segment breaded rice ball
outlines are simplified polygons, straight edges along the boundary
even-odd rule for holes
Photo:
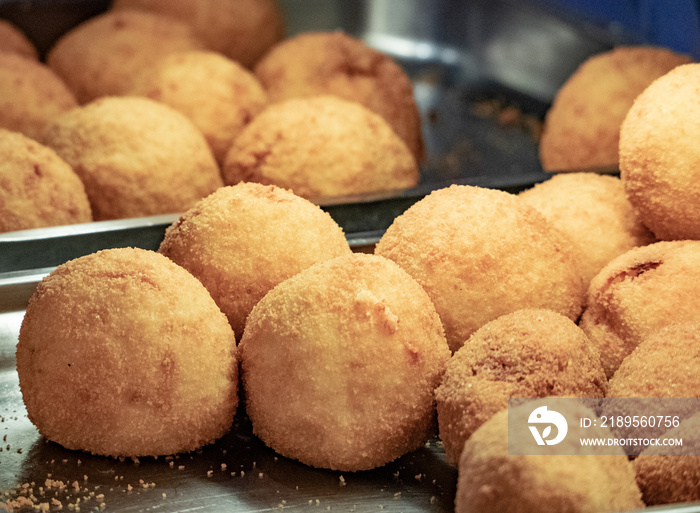
[[[89,222],[93,220],[90,205],[82,182],[69,165],[64,162],[54,151],[18,133],[0,129],[0,232],[4,232],[60,225]]]
[[[237,63],[217,53],[205,51],[189,51],[169,55],[143,71],[134,80],[133,87],[129,90],[130,94],[148,97],[166,104],[185,114],[204,134],[218,162],[222,163],[234,140],[242,130],[267,105],[267,95],[255,76]]]
[[[257,304],[250,315],[239,347],[246,408],[256,435],[278,453],[311,466],[346,471],[359,471],[381,466],[422,445],[435,431],[434,389],[438,384],[450,354],[439,318],[430,300],[420,286],[395,264],[381,257],[358,253],[316,264],[275,287]]]
[[[31,59],[38,60],[38,53],[36,47],[20,29],[10,22],[6,20],[0,19],[0,52],[14,53]]]
[[[622,449],[618,447],[619,455],[578,454],[581,448],[572,446],[568,452],[566,446],[578,444],[579,436],[591,436],[591,431],[596,431],[605,439],[610,431],[603,428],[588,428],[584,432],[580,427],[580,419],[594,417],[593,411],[581,405],[556,409],[567,421],[569,434],[559,445],[542,447],[542,454],[522,455],[509,455],[508,446],[509,416],[514,425],[521,425],[532,441],[527,426],[532,407],[529,403],[518,407],[500,411],[480,427],[465,444],[460,460],[455,506],[455,513],[480,512],[554,513],[599,513],[634,510],[643,507],[640,491],[635,482],[634,471]]]
[[[700,398],[700,382],[697,378],[700,374],[700,320],[669,325],[643,338],[639,344],[622,362],[615,375],[611,378],[608,396],[619,398]]]
[[[62,264],[42,281],[30,301],[21,327],[17,349],[17,367],[22,395],[29,417],[43,436],[68,448],[115,457],[159,456],[194,450],[219,438],[231,427],[237,403],[237,361],[234,335],[225,318],[203,286],[185,270],[155,252],[129,248],[102,251]]]
[[[138,11],[125,10],[101,14],[82,23],[61,37],[47,55],[47,64],[68,84],[81,104],[103,96],[127,94],[134,77],[139,71],[152,66],[155,61],[168,54],[180,51],[205,49],[204,44],[187,24],[158,14]]]
[[[404,143],[391,129],[384,119],[360,105],[330,95],[311,98],[295,99],[271,105],[253,120],[238,136],[225,159],[222,172],[226,184],[234,184],[244,181],[253,181],[288,188],[304,198],[317,198],[333,196],[359,194],[408,188],[417,185],[419,177],[418,165]]]
[[[223,185],[218,166],[202,134],[189,119],[172,108],[150,99],[135,97],[109,97],[98,100],[57,117],[45,130],[43,141],[52,148],[73,168],[83,181],[92,207],[95,220],[103,220],[184,212],[196,202]]]
[[[697,140],[700,131],[700,92],[696,86],[700,78],[700,63],[682,65],[657,80],[638,96],[623,123],[620,133],[620,171],[627,195],[643,223],[661,240],[689,239],[700,239],[700,150]]]
[[[508,399],[515,397],[526,397],[530,398],[556,396],[593,397],[601,398],[605,396],[607,381],[598,356],[582,330],[570,319],[550,310],[536,309],[525,309],[508,314],[488,323],[474,333],[449,361],[441,384],[436,392],[439,432],[444,445],[448,462],[456,466],[465,442],[479,426],[508,405]]]
[[[22,133],[38,141],[47,123],[55,117],[77,106],[77,102],[73,94],[66,85],[51,69],[35,60],[17,54],[0,52],[0,127]]]
[[[542,215],[517,197],[506,192],[470,186],[453,186],[435,191],[413,205],[394,221],[377,245],[375,253],[395,261],[420,283],[434,302],[443,323],[450,348],[455,351],[481,326],[503,315],[525,308],[549,308],[576,321],[582,309],[584,288],[575,254],[569,242],[549,225]]]
[[[690,63],[690,57],[662,48],[647,46],[629,46],[618,48],[592,56],[584,62],[559,90],[546,116],[540,143],[540,159],[544,169],[551,171],[617,166],[620,126],[637,96],[651,83],[677,66]]]
[[[402,68],[386,55],[341,32],[318,32],[301,34],[284,40],[273,47],[255,67],[255,72],[268,92],[271,101],[280,101],[292,98],[316,96],[329,94],[359,103],[383,117],[405,143],[419,163],[424,159],[425,154],[420,117],[415,100],[411,81]]]
[[[599,350],[602,363],[608,377],[612,377],[622,361],[636,348],[643,339],[659,329],[672,324],[700,320],[700,241],[675,241],[656,243],[631,250],[610,262],[592,281],[588,291],[587,305],[579,324]]]
[[[548,180],[520,193],[519,197],[543,214],[552,225],[569,238],[576,250],[584,281],[587,286],[596,274],[609,262],[621,254],[635,247],[649,244],[657,240],[641,222],[627,199],[621,180],[616,177],[591,173],[571,173],[555,175]]]
[[[276,0],[114,0],[113,9],[136,9],[154,12],[169,16],[191,25],[210,49],[223,54],[247,67],[251,67],[267,50],[285,36],[285,23],[282,11]]]
[[[258,301],[274,286],[315,263],[352,253],[343,232],[331,216],[317,206],[281,188],[252,183],[243,183],[235,186],[223,187],[196,204],[168,229],[158,251],[188,270],[203,283],[228,319],[238,337],[242,334],[247,316]]]
[[[647,505],[656,505],[696,501],[700,501],[700,433],[700,413],[681,422],[678,427],[670,430],[665,434],[664,438],[679,438],[683,440],[683,446],[651,446],[645,450],[634,460],[633,464],[636,474],[637,483],[642,491],[642,498]]]

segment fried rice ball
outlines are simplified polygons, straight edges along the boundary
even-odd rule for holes
[[[281,188],[252,183],[243,183],[235,186],[223,187],[196,204],[168,229],[158,251],[187,269],[203,283],[228,319],[238,337],[243,333],[246,318],[256,303],[274,286],[315,263],[352,253],[343,232],[331,216],[317,206]]]
[[[386,55],[341,32],[318,32],[301,34],[278,43],[261,60],[255,67],[255,72],[273,101],[330,94],[361,104],[383,117],[405,143],[419,163],[425,156],[420,116],[415,100],[411,81],[404,71]]]
[[[697,378],[700,373],[700,318],[696,321],[669,325],[644,337],[637,347],[625,358],[610,381],[608,397],[627,398],[700,398],[700,383]]]
[[[295,99],[270,105],[245,128],[234,142],[224,162],[222,173],[226,184],[234,184],[243,181],[254,181],[289,188],[302,197],[313,198],[367,193],[408,188],[418,184],[419,172],[417,163],[401,139],[393,132],[384,119],[360,105],[330,95],[311,98]]]
[[[38,52],[35,46],[21,30],[9,21],[0,19],[0,52],[15,53],[27,58],[38,60]]]
[[[134,95],[145,96],[166,104],[185,114],[204,134],[218,162],[222,163],[234,140],[242,130],[267,105],[267,95],[255,76],[235,62],[217,53],[205,51],[190,51],[171,54],[163,58],[151,67],[141,72],[135,79],[129,93]]]
[[[608,377],[612,377],[622,362],[639,344],[645,337],[666,326],[677,323],[700,320],[700,241],[672,241],[656,243],[633,249],[611,261],[592,281],[588,291],[587,305],[579,324],[599,350],[602,363]]]
[[[593,278],[605,265],[616,257],[635,247],[649,244],[656,241],[654,237],[638,218],[627,198],[621,180],[616,177],[591,173],[569,173],[556,175],[548,180],[520,193],[519,197],[542,213],[552,225],[569,238],[577,253],[584,281],[587,286]]]
[[[183,115],[170,107],[149,99],[137,97],[106,97],[56,117],[47,127],[42,140],[52,148],[73,168],[83,181],[92,207],[95,220],[114,219],[184,212],[196,202],[223,185],[218,166],[201,132]]]
[[[381,257],[358,253],[316,264],[275,287],[255,306],[249,317],[239,348],[247,411],[256,435],[278,453],[311,466],[346,471],[359,471],[381,466],[422,445],[435,431],[434,392],[450,354],[439,318],[430,300],[420,286],[395,264]]]
[[[567,240],[549,225],[542,215],[517,197],[506,192],[470,186],[453,185],[433,192],[413,205],[395,220],[378,243],[375,253],[395,261],[422,285],[435,304],[444,326],[450,347],[454,352],[481,326],[503,315],[525,308],[543,308],[553,310],[575,321],[581,312],[585,290],[574,251]]]
[[[0,129],[0,232],[4,232],[60,225],[89,222],[93,220],[87,195],[80,179],[70,166],[63,161],[54,151],[18,133]]]
[[[268,49],[285,36],[285,22],[282,10],[276,0],[114,0],[113,9],[136,9],[154,12],[169,16],[191,25],[209,49],[223,54],[247,67],[252,67]]]
[[[626,46],[597,54],[584,61],[559,90],[545,118],[539,149],[541,162],[544,169],[550,171],[593,168],[617,165],[620,127],[635,99],[653,81],[680,65],[690,63],[690,57],[662,48],[647,46]]]
[[[134,76],[141,70],[148,68],[160,58],[174,52],[205,49],[204,44],[187,24],[155,13],[127,10],[107,12],[85,21],[62,36],[48,53],[46,62],[70,87],[81,104],[87,103],[99,97],[126,94],[131,86]]]
[[[185,270],[155,252],[128,248],[101,251],[60,265],[40,284],[30,301],[21,327],[17,349],[17,367],[22,395],[29,417],[43,436],[67,448],[116,457],[159,456],[194,450],[219,438],[231,427],[237,403],[237,361],[234,335],[225,318],[203,286]]]
[[[525,430],[524,436],[532,438],[527,430],[529,416],[533,406],[527,404],[501,411],[481,426],[465,444],[460,458],[455,507],[455,513],[480,512],[547,513],[596,513],[633,510],[643,507],[640,490],[636,484],[632,465],[619,447],[616,455],[580,454],[580,447],[576,447],[580,436],[591,436],[591,430],[597,430],[601,438],[610,436],[605,428],[580,428],[580,419],[594,417],[593,412],[584,406],[567,403],[569,407],[556,409],[567,419],[569,435],[559,445],[542,447],[542,453],[527,455],[508,454],[509,420]]]
[[[642,222],[661,240],[700,239],[700,165],[700,148],[696,143],[700,128],[700,93],[696,86],[700,77],[700,64],[695,63],[680,66],[658,79],[637,97],[620,130],[620,167],[621,175],[629,200],[637,211]]]
[[[683,446],[651,446],[645,450],[634,460],[633,464],[636,474],[637,483],[642,491],[642,498],[647,505],[656,505],[696,501],[700,501],[700,436],[700,414],[696,414],[688,419],[682,421],[678,427],[670,430],[665,434],[664,438],[679,438],[683,440]]]
[[[35,60],[17,54],[0,52],[0,127],[22,133],[38,141],[47,123],[55,117],[77,106],[77,102],[73,94],[66,85],[51,69]]]
[[[508,399],[515,397],[546,397],[550,396],[605,397],[607,381],[598,356],[582,330],[570,319],[550,310],[536,309],[525,309],[508,314],[488,323],[474,333],[449,361],[442,381],[436,392],[439,431],[449,464],[457,465],[465,442],[479,426],[508,405]]]

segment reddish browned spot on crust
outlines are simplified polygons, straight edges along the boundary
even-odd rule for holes
[[[628,279],[634,280],[646,272],[656,269],[664,262],[659,261],[657,262],[647,262],[638,264],[615,275],[608,280],[608,287],[616,284]]]

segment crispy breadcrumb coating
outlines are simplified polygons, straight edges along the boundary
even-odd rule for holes
[[[561,444],[555,447],[558,454],[512,455],[508,453],[508,435],[509,419],[516,425],[526,426],[533,406],[526,404],[520,407],[502,410],[481,426],[465,444],[460,460],[455,507],[455,513],[480,512],[548,513],[599,513],[634,510],[643,507],[640,491],[635,482],[632,465],[620,447],[617,455],[578,454],[564,455],[565,449]],[[584,435],[580,426],[580,418],[594,416],[593,412],[583,406],[573,407],[557,409],[567,420],[569,432],[562,444],[578,444],[579,434]],[[596,428],[604,437],[608,429]],[[585,435],[590,436],[590,427]]]
[[[281,9],[277,0],[156,0],[115,0],[112,5],[114,9],[136,9],[149,11],[175,18],[192,26],[198,35],[210,49],[223,54],[247,67],[252,67],[266,51],[285,36],[285,20]]]
[[[480,327],[502,315],[525,308],[545,308],[559,312],[573,320],[577,320],[582,308],[584,288],[575,254],[569,242],[548,224],[542,215],[516,196],[500,191],[468,186],[455,185],[431,193],[394,220],[376,247],[376,254],[394,260],[422,285],[433,301],[442,320],[451,349],[455,351]]]
[[[700,413],[681,422],[679,426],[667,432],[663,437],[683,440],[683,446],[652,446],[642,452],[633,462],[637,482],[642,492],[642,497],[647,506],[656,505],[687,502],[700,501],[700,436]]]
[[[168,55],[137,75],[128,94],[145,96],[166,104],[185,114],[204,134],[218,162],[222,163],[233,142],[243,129],[267,104],[267,95],[255,76],[237,63],[219,54],[208,51],[188,51]]]
[[[515,397],[535,398],[552,396],[605,397],[607,382],[598,355],[581,329],[570,319],[552,311],[539,309],[525,309],[501,317],[488,323],[474,333],[449,361],[442,382],[436,393],[440,437],[443,441],[448,462],[457,465],[464,443],[476,429],[495,414],[508,406],[508,399]]]
[[[622,362],[639,344],[645,337],[668,325],[682,322],[700,320],[700,241],[676,241],[672,242],[659,242],[643,247],[633,249],[613,260],[593,279],[588,291],[587,305],[579,324],[600,351],[601,361],[608,377],[612,377]]]
[[[126,94],[138,72],[153,65],[156,60],[168,54],[180,51],[204,49],[204,44],[195,34],[189,25],[175,19],[153,13],[132,10],[108,11],[92,18],[71,29],[58,40],[47,55],[47,63],[69,86],[81,105],[103,96]]]
[[[0,127],[19,132],[38,141],[47,123],[57,116],[78,106],[77,102],[73,94],[59,76],[45,65],[33,59],[16,54],[0,52]]]
[[[540,159],[545,170],[552,171],[615,166],[618,162],[618,151],[620,126],[635,99],[649,84],[675,67],[690,62],[690,57],[662,48],[647,46],[627,46],[618,48],[592,56],[584,61],[558,92],[551,107],[546,116],[540,143]]]
[[[21,327],[17,349],[17,367],[22,395],[29,417],[43,436],[68,448],[116,457],[132,457],[166,455],[193,450],[212,442],[224,434],[232,424],[237,402],[237,361],[234,335],[225,318],[203,286],[185,270],[155,252],[125,248],[101,251],[60,265],[42,281],[30,301]]]
[[[89,202],[83,185],[76,173],[52,150],[18,133],[0,129],[0,232],[37,228],[48,226],[89,222],[93,220]]]
[[[402,68],[386,55],[368,46],[362,41],[339,32],[313,32],[301,34],[284,40],[273,47],[255,67],[255,72],[268,92],[271,101],[280,101],[293,98],[327,95],[332,95],[360,103],[384,118],[407,146],[418,162],[423,161],[425,154],[420,117],[414,96],[412,82]]]
[[[520,193],[519,197],[542,213],[552,225],[569,238],[577,252],[585,285],[587,286],[596,274],[609,262],[621,254],[635,247],[650,244],[656,240],[649,230],[642,224],[627,198],[621,180],[616,177],[591,173],[569,173],[556,175],[548,180]]]
[[[223,185],[218,166],[202,134],[188,118],[170,107],[149,99],[137,97],[109,97],[100,99],[59,116],[50,123],[44,134],[43,141],[57,152],[76,172],[84,183],[96,220],[114,219],[185,212],[196,202]]]
[[[393,262],[377,256],[358,253],[317,264],[278,285],[257,304],[250,315],[239,348],[247,412],[252,422],[254,433],[278,453],[312,466],[347,471],[359,471],[381,466],[422,445],[435,431],[434,392],[450,354],[437,313],[422,288]]]
[[[700,92],[697,87],[700,76],[700,63],[681,65],[653,82],[635,101],[620,130],[620,171],[627,195],[643,223],[661,240],[700,239],[700,147],[696,144],[700,129]]]
[[[224,187],[197,203],[167,230],[159,251],[188,270],[203,283],[228,319],[238,337],[242,334],[247,316],[258,301],[274,286],[315,263],[352,253],[342,230],[331,217],[317,206],[284,189],[252,183],[244,183],[234,186]]]
[[[334,196],[359,194],[408,188],[417,185],[419,177],[418,165],[404,143],[391,129],[384,119],[359,104],[331,96],[320,96],[312,98],[295,99],[271,105],[250,123],[236,139],[225,160],[222,171],[226,184],[233,184],[243,181],[254,181],[289,188],[302,197],[315,199]]]

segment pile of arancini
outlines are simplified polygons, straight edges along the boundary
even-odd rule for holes
[[[443,439],[449,463],[460,466],[455,510],[584,511],[631,510],[649,504],[699,500],[700,461],[697,456],[644,454],[631,463],[622,451],[602,464],[599,456],[508,456],[506,401],[516,397],[700,397],[697,360],[700,286],[695,210],[693,114],[700,100],[691,86],[700,65],[651,65],[645,49],[638,53],[644,90],[627,115],[620,134],[620,179],[588,173],[559,175],[520,196],[463,185],[435,191],[395,219],[372,255],[353,254],[336,222],[306,198],[414,186],[424,149],[409,81],[388,58],[341,34],[309,34],[285,41],[255,64],[264,51],[251,50],[240,66],[216,53],[233,46],[204,41],[201,27],[190,27],[187,2],[141,2],[154,11],[173,9],[173,18],[133,10],[139,2],[125,2],[68,35],[48,56],[59,82],[83,105],[44,117],[42,158],[73,170],[82,182],[94,219],[186,212],[170,227],[158,252],[126,248],[102,251],[61,265],[43,281],[32,298],[20,334],[16,361],[28,415],[44,436],[67,447],[110,456],[157,456],[193,450],[218,439],[231,427],[241,386],[255,434],[277,453],[320,468],[357,472],[381,466],[416,448],[437,433]],[[158,38],[158,44],[136,43],[153,51],[177,47],[181,52],[145,55],[143,63],[105,62],[101,45],[128,53],[135,43],[121,38],[131,30],[145,38],[141,26]],[[313,180],[348,158],[357,173],[329,187]],[[313,113],[304,124],[328,153],[316,161],[309,141],[297,142],[299,112]],[[374,158],[387,179],[372,183],[363,159],[370,146],[389,159]],[[193,105],[187,87],[211,89],[215,105]],[[13,146],[32,182],[48,173]],[[175,86],[190,69],[207,69],[214,79]],[[697,418],[688,418],[678,431],[695,437]],[[577,170],[615,162],[593,160],[570,167]],[[268,23],[272,45],[281,38],[278,24]],[[245,99],[220,117],[216,112],[239,96]],[[89,69],[109,69],[101,82],[90,78]],[[308,67],[288,56],[308,55]],[[292,177],[278,177],[286,167],[297,170]],[[289,121],[276,125],[265,120],[278,116]],[[332,120],[359,120],[351,128]]]
[[[95,221],[182,213],[221,186],[252,182],[281,186],[314,201],[410,188],[419,182],[419,162],[425,157],[420,119],[409,77],[392,59],[355,38],[339,32],[309,33],[286,39],[282,11],[276,0],[189,1],[119,0],[104,13],[85,21],[58,38],[40,63],[37,50],[21,31],[9,23],[0,24],[0,127],[22,133],[57,152],[84,184]],[[43,227],[41,223],[31,224],[34,209],[47,209],[27,194],[24,208],[12,212],[12,218],[27,218],[23,223],[4,222],[3,231]],[[57,215],[49,224],[67,224],[70,217],[61,208],[69,199],[53,203]],[[0,197],[16,195],[11,189],[0,188]],[[8,201],[5,209],[14,208],[17,202]]]

